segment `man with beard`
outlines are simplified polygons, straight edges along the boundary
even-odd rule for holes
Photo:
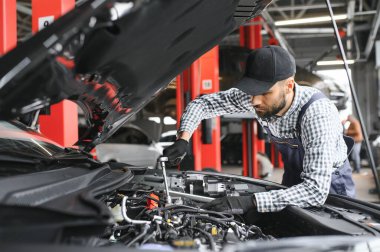
[[[294,58],[282,48],[277,46],[267,46],[251,52],[247,60],[245,76],[230,90],[202,96],[189,103],[181,119],[177,141],[171,146],[164,150],[164,156],[168,156],[170,165],[177,165],[186,153],[189,139],[201,120],[230,113],[249,112],[255,114],[258,121],[263,127],[271,140],[277,147],[282,154],[284,162],[284,173],[282,183],[287,189],[256,193],[248,196],[227,196],[205,204],[203,208],[218,211],[227,211],[235,213],[245,213],[249,210],[261,212],[272,212],[279,211],[288,205],[295,205],[301,207],[318,206],[324,203],[329,193],[332,193],[354,197],[354,187],[350,165],[347,160],[347,156],[353,145],[353,140],[344,136],[338,112],[334,104],[316,89],[297,85],[294,80],[296,66]]]

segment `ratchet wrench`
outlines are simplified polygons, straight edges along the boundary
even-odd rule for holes
[[[166,166],[165,162],[169,161],[168,160],[168,157],[160,157],[159,160],[162,170],[164,179],[165,192],[166,196],[166,201],[168,205],[171,205],[172,203],[171,198],[169,192],[167,177],[166,172]]]

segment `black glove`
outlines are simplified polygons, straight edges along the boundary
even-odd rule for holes
[[[171,166],[177,166],[182,160],[186,154],[187,152],[189,143],[186,140],[182,139],[178,139],[174,144],[168,147],[163,150],[163,156],[168,157],[168,165]]]
[[[256,210],[257,208],[254,196],[224,196],[226,197],[219,198],[212,201],[201,206],[203,207],[200,207],[207,210],[211,210],[221,212],[225,212],[235,214],[244,214],[248,212],[248,211],[252,209]]]

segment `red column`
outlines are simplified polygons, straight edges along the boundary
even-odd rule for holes
[[[219,67],[218,56],[219,50],[217,46],[206,53],[197,60],[177,78],[177,92],[176,90],[177,117],[178,127],[180,118],[186,105],[184,94],[190,94],[189,101],[194,99],[200,95],[204,94],[213,93],[219,91]],[[220,134],[220,118],[214,118],[212,130],[212,144],[204,144],[202,141],[202,135],[201,124],[193,133],[192,137],[194,164],[194,170],[199,171],[205,168],[212,168],[221,171],[221,157]]]
[[[183,92],[184,94],[183,85],[183,74],[180,74],[180,75],[176,77],[176,109],[177,125],[177,129],[179,128],[180,124],[180,119],[184,110],[184,105]]]
[[[214,93],[219,91],[219,48],[215,47],[205,54],[200,58],[201,70],[200,90],[200,94],[207,94]],[[201,142],[201,151],[203,154],[201,157],[201,164],[202,168],[212,168],[221,171],[221,154],[220,131],[220,118],[218,117],[212,119],[212,142],[207,144]]]
[[[12,49],[17,45],[17,31],[16,4],[16,0],[0,0],[0,19],[1,17],[0,26],[0,56],[3,55]]]
[[[64,146],[72,146],[78,139],[78,116],[77,105],[70,101],[65,101],[51,106],[49,115],[41,115],[39,119],[41,132],[45,134],[49,138]],[[32,28],[33,32],[37,32],[67,12],[75,7],[75,0],[32,0]]]
[[[197,92],[195,92],[197,85],[200,81],[200,77],[199,73],[200,69],[200,63],[199,59],[194,61],[192,65],[187,69],[179,76],[177,78],[176,102],[177,110],[177,125],[179,128],[180,119],[185,108],[188,103],[189,102],[197,97]],[[192,149],[192,154],[194,158],[193,164],[194,170],[199,171],[202,169],[201,156],[201,138],[199,130],[195,130],[193,134],[191,139],[193,148]]]
[[[248,49],[253,49],[262,47],[262,34],[261,36],[262,25],[260,24],[257,24],[253,25],[249,25],[240,27],[240,46],[250,48]],[[262,18],[260,17],[256,17],[247,23],[247,24],[252,23],[258,23],[262,22]]]
[[[193,100],[200,94],[198,90],[199,90],[201,79],[200,73],[201,69],[201,63],[199,59],[198,58],[190,67],[190,80],[189,87],[191,95],[191,100]],[[193,149],[194,161],[194,170],[197,171],[201,171],[202,169],[202,161],[201,140],[201,133],[198,126],[198,128],[194,132],[192,136]]]
[[[257,152],[265,152],[265,141],[258,139],[257,130],[258,125],[256,120],[244,120],[242,124],[243,129],[242,133],[243,141],[243,172],[244,176],[251,176],[255,178],[259,178],[258,164],[257,159]],[[240,28],[240,45],[247,48],[252,49],[258,48],[262,47],[262,38],[261,34],[262,24],[255,24],[257,25],[245,26]],[[250,21],[253,22],[261,22],[263,18],[257,17]]]
[[[243,176],[247,176],[257,178],[259,178],[258,169],[257,170],[258,165],[257,160],[258,145],[256,143],[257,139],[256,134],[257,136],[257,123],[253,120],[242,120],[243,154]]]
[[[75,0],[32,0],[32,32],[38,32],[44,26],[49,24],[75,7]]]

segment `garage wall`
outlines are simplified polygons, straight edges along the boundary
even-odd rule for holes
[[[375,64],[374,60],[369,59],[368,62],[362,63],[355,63],[352,68],[352,76],[360,105],[364,119],[365,124],[368,131],[369,135],[380,132],[380,124],[379,115],[380,111],[379,106],[379,83],[378,72],[375,68]]]

